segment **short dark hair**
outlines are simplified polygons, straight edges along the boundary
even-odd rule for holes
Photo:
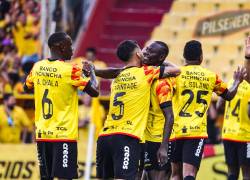
[[[56,32],[51,35],[50,36],[48,40],[48,45],[51,49],[52,46],[61,42],[67,37],[67,34],[64,32]]]
[[[92,47],[88,47],[86,50],[86,52],[92,52],[95,56],[97,52],[96,49],[97,48]]]
[[[7,100],[12,96],[14,95],[11,93],[6,93],[4,94],[3,95],[3,100],[5,101]]]
[[[154,41],[162,47],[162,50],[165,55],[164,59],[168,56],[169,52],[169,48],[167,44],[165,42],[159,41]]]
[[[139,46],[137,42],[133,40],[124,40],[126,41],[122,41],[118,46],[116,54],[117,54],[118,58],[125,62],[129,60],[132,56],[135,49]]]
[[[183,55],[186,60],[193,61],[199,61],[201,57],[202,53],[202,46],[200,42],[195,40],[190,40],[192,41],[188,41],[185,46],[184,49]]]

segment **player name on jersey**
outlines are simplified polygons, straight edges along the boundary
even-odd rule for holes
[[[210,82],[209,84],[210,79],[206,76],[204,72],[196,72],[186,71],[184,75],[183,73],[181,76],[181,78],[185,80],[190,80],[188,81],[184,81],[184,88],[192,88],[205,89],[209,89]]]
[[[119,77],[114,80],[114,89],[118,91],[121,90],[132,90],[137,88],[137,86],[136,77],[129,72],[127,73],[121,74]]]

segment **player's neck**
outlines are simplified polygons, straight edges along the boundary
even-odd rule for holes
[[[202,63],[198,61],[190,61],[186,60],[184,65],[186,66],[191,65],[200,65]]]
[[[140,67],[141,65],[140,61],[139,61],[136,59],[131,59],[131,60],[127,62],[126,67]]]
[[[57,60],[63,60],[63,58],[55,53],[52,53],[51,51],[51,57],[48,59]]]

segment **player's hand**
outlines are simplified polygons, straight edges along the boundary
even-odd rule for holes
[[[247,73],[246,68],[242,67],[243,66],[238,66],[237,70],[234,72],[234,80],[238,83],[240,84],[247,76]]]
[[[93,70],[94,70],[94,66],[91,62],[87,61],[83,61],[82,63],[83,65],[83,69],[82,70],[85,76],[89,77],[92,69]]]
[[[164,145],[165,144],[162,144],[159,149],[157,153],[157,155],[158,163],[161,165],[159,166],[164,166],[168,161],[168,144]]]
[[[248,36],[245,42],[245,55],[246,57],[250,57],[250,36]]]

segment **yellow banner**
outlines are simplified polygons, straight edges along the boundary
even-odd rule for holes
[[[15,179],[27,179],[36,180],[40,179],[39,177],[39,173],[37,157],[36,146],[35,144],[1,144],[0,147],[1,150],[0,155],[0,179],[12,180]],[[86,154],[86,143],[80,142],[82,143],[78,143],[78,152],[79,178],[83,178],[84,174]],[[94,160],[93,158],[92,171],[92,178],[94,178],[95,172],[95,167]]]

